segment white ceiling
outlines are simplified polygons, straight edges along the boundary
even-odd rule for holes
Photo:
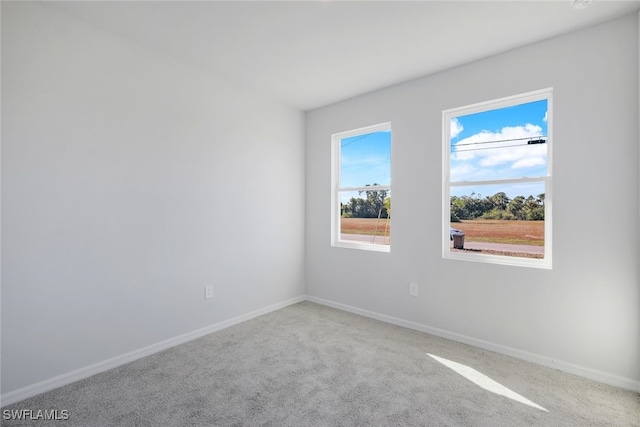
[[[45,2],[46,6],[59,10],[146,47],[213,72],[220,77],[247,85],[285,103],[305,111],[408,80],[439,71],[520,46],[618,17],[639,10],[640,1],[595,0],[591,6],[581,10],[573,9],[570,0],[551,1],[372,1],[233,1]]]

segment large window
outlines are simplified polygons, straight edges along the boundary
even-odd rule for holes
[[[443,257],[448,258],[546,268],[551,268],[551,218],[552,96],[551,88],[525,94],[449,110],[443,111]]]
[[[391,139],[391,130],[390,123],[381,124],[332,135],[332,245],[336,246],[389,252],[391,237],[391,175],[390,171]]]

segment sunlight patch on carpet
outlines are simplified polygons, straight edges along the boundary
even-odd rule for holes
[[[469,366],[462,364],[443,358],[427,353],[427,355],[484,389],[491,392],[495,393],[543,411],[548,412],[546,409],[516,393]]]

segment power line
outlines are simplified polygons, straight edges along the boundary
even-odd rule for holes
[[[366,134],[352,140],[347,143],[341,145],[341,149],[343,149],[347,146],[352,144],[353,143],[358,141],[371,135],[372,134]]]
[[[504,139],[500,140],[486,141],[473,142],[458,144],[451,144],[452,148],[453,146],[460,147],[460,146],[477,145],[494,143],[505,142],[517,141],[528,140],[532,140],[533,142],[533,138],[537,138],[537,142],[538,141],[542,140],[542,138],[549,138],[546,136],[542,135],[540,136],[526,137],[520,138]]]

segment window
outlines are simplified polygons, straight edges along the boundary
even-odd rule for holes
[[[445,258],[544,268],[551,268],[551,226],[552,88],[483,103],[443,111],[443,254]]]
[[[391,176],[390,172],[391,132],[390,122],[332,135],[332,245],[335,246],[389,252],[391,237]]]

